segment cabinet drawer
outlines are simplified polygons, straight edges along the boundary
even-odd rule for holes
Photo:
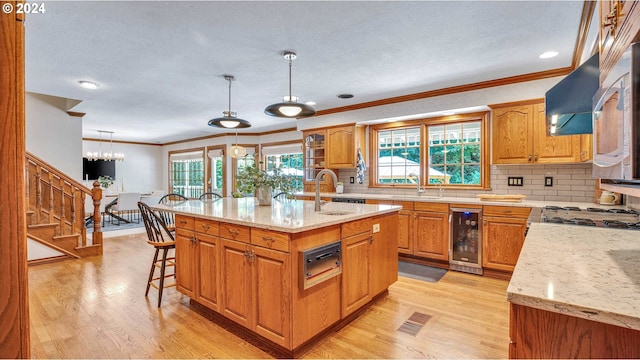
[[[215,221],[202,219],[195,219],[195,231],[206,234],[211,235],[218,235],[219,233],[219,223]]]
[[[445,203],[420,202],[415,202],[414,205],[414,210],[419,211],[441,212],[448,213],[449,209],[449,204]]]
[[[180,228],[188,230],[194,230],[195,219],[192,217],[176,214],[175,217],[175,227]]]
[[[366,204],[380,204],[389,205],[393,205],[394,202],[391,200],[370,199],[366,199]]]
[[[290,240],[289,234],[268,230],[256,228],[251,229],[251,244],[258,246],[286,252],[290,251],[289,250],[289,246]]]
[[[532,208],[526,207],[521,207],[499,206],[483,206],[483,216],[496,216],[522,218],[528,218]]]
[[[405,210],[414,210],[414,202],[408,201],[395,201],[394,199],[393,204],[396,205],[402,206],[402,209]]]
[[[341,229],[341,238],[344,239],[351,236],[369,231],[371,231],[371,223],[370,219],[363,219],[359,220],[350,222],[342,224]]]
[[[239,225],[226,223],[220,223],[219,228],[219,236],[223,238],[234,240],[246,243],[250,243],[250,228],[246,226]]]

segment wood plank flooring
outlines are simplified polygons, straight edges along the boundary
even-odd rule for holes
[[[157,292],[152,288],[148,298],[144,298],[145,284],[153,254],[144,234],[104,238],[104,255],[29,267],[31,346],[32,358],[270,358],[268,354],[242,340],[189,309],[189,298],[182,295],[173,288],[166,289],[161,308],[156,308]],[[507,281],[450,271],[436,284],[402,277],[389,288],[389,293],[348,326],[329,336],[303,357],[308,358],[502,358],[508,357],[508,304],[506,300]],[[399,330],[416,312],[429,316],[415,336]]]

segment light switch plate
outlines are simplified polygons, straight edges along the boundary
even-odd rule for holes
[[[510,177],[512,176],[508,177],[508,186],[523,186],[523,177]]]
[[[373,233],[377,233],[380,232],[380,225],[378,222],[377,224],[373,224]]]
[[[544,186],[547,187],[552,187],[553,185],[553,177],[549,176],[545,176],[545,182]]]
[[[349,184],[354,184],[355,182],[355,178],[354,177],[350,177],[349,181],[351,183]]]

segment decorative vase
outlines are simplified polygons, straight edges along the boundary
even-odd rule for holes
[[[255,189],[255,195],[258,200],[258,204],[261,206],[270,206],[272,202],[272,191],[271,187],[259,187]]]

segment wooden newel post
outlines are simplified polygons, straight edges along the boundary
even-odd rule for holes
[[[100,209],[100,205],[102,198],[102,190],[99,183],[96,179],[93,184],[92,192],[92,196],[94,208],[93,217],[93,228],[92,241],[94,245],[98,244],[102,244],[101,216]]]

